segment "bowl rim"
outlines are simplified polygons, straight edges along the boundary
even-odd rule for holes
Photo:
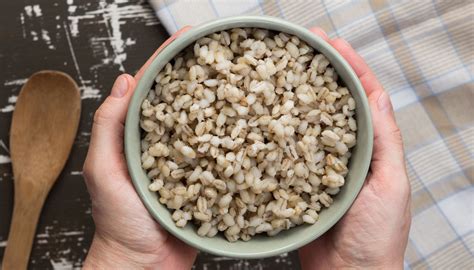
[[[373,147],[373,129],[371,115],[367,97],[358,77],[352,68],[342,56],[327,42],[307,29],[298,25],[279,18],[267,16],[234,16],[213,20],[194,27],[182,34],[164,48],[152,61],[150,66],[146,69],[136,87],[128,107],[124,132],[124,149],[128,170],[134,186],[141,200],[150,214],[168,232],[188,244],[200,250],[220,256],[239,258],[262,258],[276,255],[294,250],[303,246],[316,239],[333,227],[350,208],[358,195],[366,179],[370,164]],[[140,92],[150,90],[147,86],[153,83],[157,73],[152,71],[163,62],[162,55],[176,55],[181,49],[174,53],[178,45],[186,44],[184,48],[201,37],[219,31],[238,27],[254,27],[289,33],[298,37],[305,41],[310,40],[314,41],[326,51],[324,55],[328,54],[346,70],[350,81],[354,83],[354,89],[350,89],[351,93],[357,92],[360,98],[357,104],[358,116],[362,115],[367,122],[367,143],[364,147],[368,153],[361,162],[363,166],[358,168],[361,172],[363,179],[356,179],[355,191],[348,194],[350,203],[342,206],[342,210],[331,216],[326,225],[319,228],[318,233],[282,247],[256,253],[241,252],[233,252],[205,245],[205,239],[200,243],[187,238],[180,232],[181,228],[163,221],[158,212],[146,198],[145,192],[150,192],[140,187],[138,174],[142,171],[141,164],[136,164],[132,157],[134,150],[130,142],[136,134],[136,129],[138,125],[141,103]]]

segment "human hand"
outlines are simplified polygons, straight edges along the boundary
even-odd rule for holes
[[[188,246],[168,233],[151,217],[138,196],[131,182],[124,157],[123,148],[123,128],[128,105],[136,85],[145,70],[161,49],[170,43],[178,36],[190,28],[186,27],[181,30],[164,42],[134,77],[127,74],[120,75],[115,82],[110,95],[95,113],[90,145],[83,171],[85,179],[92,201],[92,214],[96,228],[94,238],[84,265],[85,268],[102,269],[133,269],[142,268],[165,269],[190,269],[196,257],[196,250]]]
[[[310,30],[327,41],[346,59],[358,76],[365,90],[370,105],[374,130],[374,150],[369,174],[361,191],[351,208],[345,215],[331,230],[315,241],[300,249],[299,253],[303,269],[375,268],[384,269],[403,268],[403,259],[408,237],[411,220],[410,207],[410,186],[405,168],[402,139],[399,129],[396,123],[392,106],[388,95],[366,63],[344,39],[338,39],[330,40],[324,31],[318,28],[314,28]]]

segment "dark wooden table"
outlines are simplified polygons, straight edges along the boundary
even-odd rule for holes
[[[80,86],[83,106],[80,128],[69,160],[59,179],[53,188],[47,200],[40,219],[30,261],[30,269],[68,269],[81,267],[91,242],[94,230],[94,226],[91,216],[90,200],[82,176],[82,165],[87,151],[93,114],[99,105],[108,94],[116,76],[123,72],[134,73],[168,36],[146,1],[134,0],[15,0],[0,2],[0,85],[4,85],[0,91],[0,262],[7,242],[8,231],[13,205],[13,180],[8,148],[9,138],[9,129],[16,99],[23,84],[32,73],[45,69],[61,70],[71,75]],[[238,260],[213,256],[201,253],[195,264],[195,269],[299,269],[299,264],[295,253],[259,260]]]

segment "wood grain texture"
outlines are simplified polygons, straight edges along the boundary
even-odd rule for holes
[[[39,221],[31,254],[29,269],[71,269],[81,267],[90,245],[94,231],[94,225],[91,217],[90,200],[82,176],[82,166],[89,142],[93,113],[108,94],[116,77],[124,71],[133,75],[162,42],[167,39],[168,35],[155,16],[154,12],[145,0],[17,0],[13,1],[0,1],[0,72],[0,122],[0,262],[3,258],[13,206],[13,180],[8,141],[12,114],[20,89],[30,75],[39,70],[48,69],[60,70],[70,74],[79,85],[82,101],[82,110],[79,130],[69,159],[45,202]],[[241,260],[218,257],[202,253],[198,257],[193,269],[229,269],[233,270],[280,269],[299,269],[297,254],[293,252],[281,256],[257,260]]]
[[[15,180],[14,185],[14,208],[5,255],[2,266],[3,270],[21,270],[27,268],[29,257],[38,220],[44,201],[66,162],[72,147],[79,123],[81,103],[78,86],[71,77],[64,73],[55,71],[40,71],[31,76],[21,90],[12,119],[12,123],[10,131],[10,142],[11,158]]]

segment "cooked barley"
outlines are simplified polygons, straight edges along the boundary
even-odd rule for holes
[[[140,126],[143,131],[141,163],[151,181],[149,189],[159,194],[159,201],[173,211],[172,218],[178,227],[185,227],[189,221],[196,225],[198,235],[212,238],[221,230],[228,241],[250,240],[252,236],[262,233],[272,236],[297,225],[317,223],[322,207],[330,207],[336,194],[343,188],[351,154],[350,149],[355,146],[357,126],[355,117],[356,101],[340,81],[336,71],[325,57],[297,37],[261,29],[239,28],[212,34],[197,41],[175,57],[155,78],[156,84],[142,104]]]

